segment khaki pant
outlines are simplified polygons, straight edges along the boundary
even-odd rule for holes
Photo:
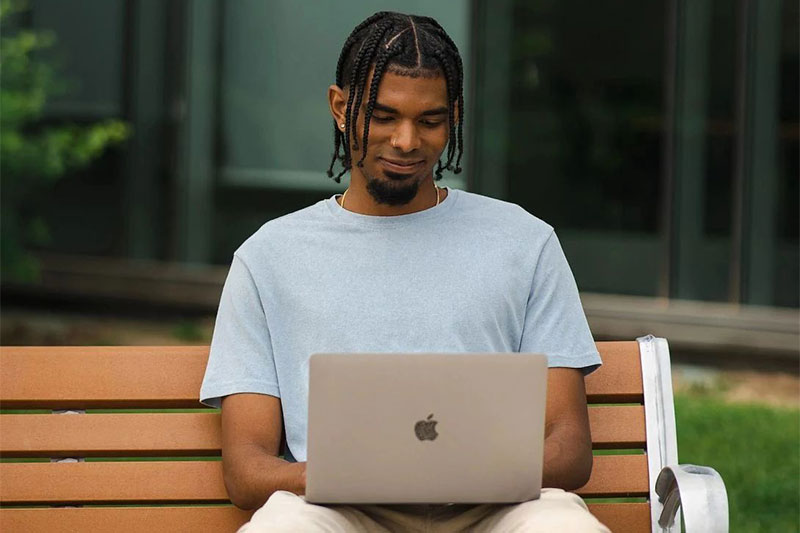
[[[303,497],[284,491],[278,491],[254,514],[251,521],[240,528],[238,533],[289,532],[453,532],[468,531],[477,533],[500,532],[525,532],[570,533],[598,532],[611,533],[589,511],[580,497],[562,490],[544,488],[539,499],[512,505],[487,504],[483,505],[395,505],[391,506],[365,505],[346,506],[342,505],[323,506],[306,503]]]

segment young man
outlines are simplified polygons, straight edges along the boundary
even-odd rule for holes
[[[592,457],[583,376],[600,365],[569,268],[551,227],[513,204],[435,185],[445,168],[460,172],[464,113],[462,64],[457,48],[436,20],[382,11],[357,26],[344,44],[328,98],[334,122],[334,156],[327,174],[332,177],[336,160],[344,167],[335,179],[350,171],[350,185],[344,193],[265,224],[236,250],[222,296],[200,399],[209,405],[222,407],[224,481],[233,502],[243,509],[260,508],[242,531],[436,530],[513,531],[606,531],[576,495],[562,491],[581,487],[591,474]],[[308,357],[315,352],[535,352],[549,355],[543,484],[542,498],[518,505],[388,506],[318,506],[304,502],[307,417]],[[285,460],[278,457],[283,432],[289,445]]]

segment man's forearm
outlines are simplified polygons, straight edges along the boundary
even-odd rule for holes
[[[544,446],[544,458],[542,486],[572,490],[579,488],[586,484],[591,473],[592,463],[591,444],[585,445],[580,437],[580,429],[562,425],[546,436]]]
[[[254,509],[263,505],[272,493],[279,490],[289,491],[301,495],[305,493],[305,481],[306,463],[291,463],[268,453],[258,446],[241,446],[234,450],[226,450],[223,454],[223,464],[225,485],[232,502],[238,507],[245,509]]]

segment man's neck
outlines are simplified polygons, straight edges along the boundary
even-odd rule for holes
[[[401,205],[390,205],[377,202],[367,189],[364,181],[351,178],[351,182],[345,196],[340,196],[338,200],[341,206],[343,197],[345,202],[342,207],[349,211],[360,214],[376,216],[396,216],[408,214],[431,208],[442,202],[447,195],[447,189],[440,189],[434,185],[433,179],[427,179],[421,183],[416,195],[409,203]]]

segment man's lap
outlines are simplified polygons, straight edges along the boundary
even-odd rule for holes
[[[283,491],[276,492],[253,516],[251,521],[240,529],[239,533],[314,531],[347,532],[356,531],[369,532],[422,531],[453,532],[466,530],[478,533],[513,531],[558,531],[562,533],[599,531],[608,532],[606,528],[590,514],[580,497],[558,489],[544,489],[539,499],[512,505],[406,505],[384,506],[375,505],[333,506],[322,506],[307,503],[302,497]]]

